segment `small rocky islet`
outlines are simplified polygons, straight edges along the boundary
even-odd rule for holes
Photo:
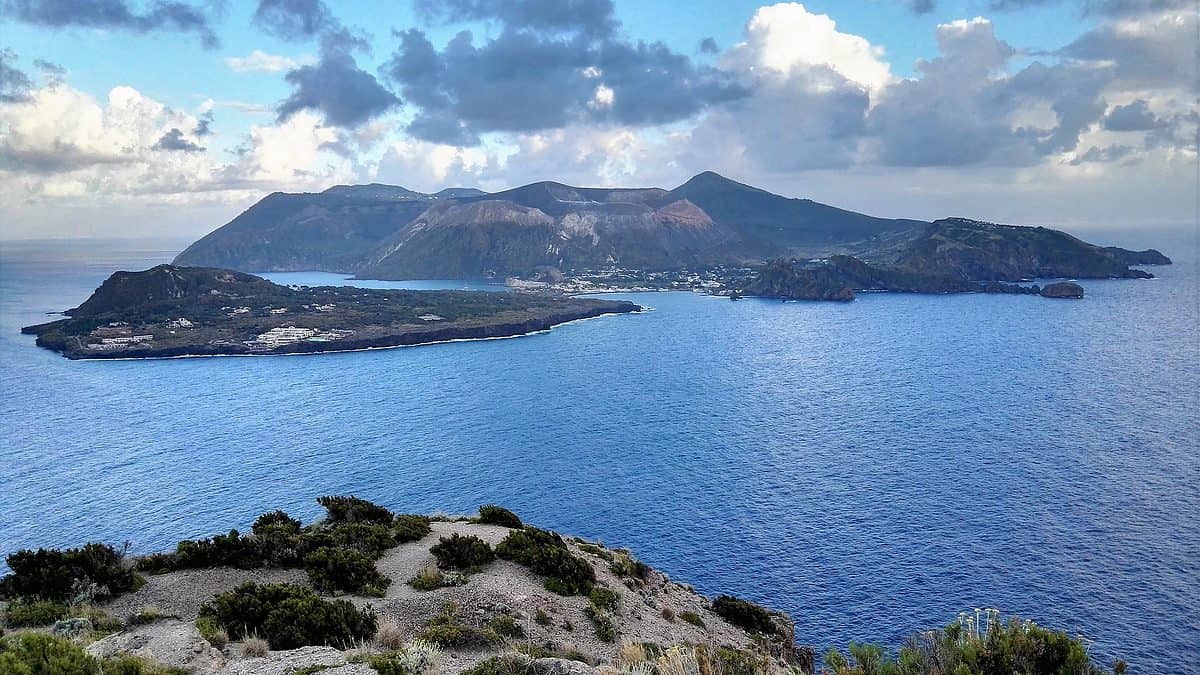
[[[221,675],[435,675],[764,675],[905,673],[935,675],[949,662],[965,675],[993,675],[998,662],[1031,674],[1101,675],[1125,672],[1120,661],[1110,671],[1090,660],[1083,642],[1028,621],[1002,620],[994,610],[964,614],[947,627],[917,634],[897,653],[872,645],[851,645],[847,653],[833,648],[818,657],[812,648],[797,643],[793,621],[785,614],[727,594],[709,599],[638,560],[632,552],[533,527],[502,506],[486,505],[471,517],[403,515],[353,496],[319,497],[327,516],[307,526],[280,510],[260,515],[245,535],[237,531],[179,543],[174,551],[140,556],[96,542],[78,549],[22,550],[6,556],[11,573],[0,579],[0,603],[6,632],[0,632],[0,673],[163,675],[185,673]]]

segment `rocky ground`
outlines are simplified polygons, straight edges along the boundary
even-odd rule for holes
[[[504,644],[488,648],[444,649],[438,672],[459,673],[492,656],[513,652],[522,643],[561,653],[573,652],[591,663],[558,659],[533,660],[534,672],[563,674],[613,671],[627,643],[652,643],[663,646],[690,645],[728,646],[760,651],[761,636],[753,636],[713,614],[708,600],[656,570],[641,581],[618,577],[609,567],[610,551],[568,539],[570,550],[593,565],[599,585],[614,590],[620,598],[615,614],[618,636],[614,641],[600,640],[587,613],[587,597],[558,595],[544,588],[544,578],[515,563],[499,559],[469,577],[468,583],[421,592],[406,583],[436,561],[429,548],[450,533],[475,535],[495,546],[510,532],[508,528],[465,521],[432,522],[432,532],[424,538],[392,548],[376,564],[378,570],[394,580],[383,598],[344,596],[360,607],[369,606],[379,615],[380,633],[391,631],[390,643],[408,642],[449,607],[463,625],[482,626],[498,615],[510,615],[524,631],[525,638],[508,638]],[[125,621],[148,610],[163,617],[97,640],[86,651],[98,657],[131,654],[192,672],[228,675],[283,675],[288,673],[365,674],[376,672],[361,657],[386,650],[387,645],[372,642],[344,652],[331,647],[309,647],[252,657],[243,656],[243,643],[232,642],[218,650],[201,636],[194,623],[203,602],[246,581],[307,584],[306,574],[299,570],[214,568],[171,572],[149,577],[146,586],[111,601],[102,609]],[[703,627],[679,618],[690,611],[701,617]],[[785,662],[773,658],[769,669],[787,670]]]

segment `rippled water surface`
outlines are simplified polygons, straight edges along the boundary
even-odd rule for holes
[[[486,501],[507,504],[533,523],[635,549],[643,559],[707,593],[730,592],[787,610],[797,619],[799,640],[823,648],[871,638],[897,645],[906,633],[949,621],[961,610],[990,606],[1084,633],[1104,659],[1122,655],[1138,673],[1196,672],[1200,658],[1200,352],[1195,241],[1185,241],[1153,281],[1086,281],[1084,301],[1054,301],[1022,296],[914,296],[867,293],[851,304],[735,302],[685,293],[628,294],[653,312],[588,321],[517,339],[311,356],[73,363],[36,347],[18,328],[82,301],[113,269],[142,269],[170,259],[179,246],[104,242],[0,244],[0,549],[132,539],[138,552],[164,549],[180,539],[247,525],[263,510],[279,507],[308,518],[317,516],[316,494],[353,492],[403,510],[465,512]],[[288,283],[344,283],[333,274],[270,275]]]

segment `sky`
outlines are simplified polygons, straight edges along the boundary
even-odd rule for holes
[[[818,0],[769,4],[739,0],[396,0],[389,2],[325,2],[321,0],[0,0],[0,239],[118,236],[194,237],[218,227],[272,191],[320,191],[336,184],[382,182],[430,192],[453,185],[496,190],[545,179],[586,186],[675,186],[705,169],[776,192],[882,216],[928,219],[959,215],[998,222],[1090,229],[1197,225],[1200,176],[1197,160],[1200,24],[1196,0]]]

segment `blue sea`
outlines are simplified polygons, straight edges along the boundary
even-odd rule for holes
[[[80,303],[114,269],[143,269],[172,258],[185,242],[88,241],[0,243],[0,550],[131,540],[137,553],[171,548],[175,541],[248,525],[258,513],[279,507],[310,520],[318,515],[316,495],[350,492],[404,511],[466,513],[489,501],[507,505],[535,524],[633,549],[642,559],[707,594],[728,592],[788,611],[796,620],[799,641],[823,649],[871,639],[896,647],[911,632],[947,623],[963,611],[990,606],[1085,636],[1102,662],[1124,657],[1134,673],[1200,673],[1200,295],[1196,239],[1112,235],[1101,243],[1161,247],[1178,262],[1148,281],[1084,281],[1086,299],[1062,302],[1024,296],[862,294],[853,304],[732,301],[688,293],[622,294],[652,311],[575,323],[523,338],[326,355],[74,363],[42,349],[17,329]],[[269,274],[288,283],[351,283],[336,274]],[[424,282],[419,287],[481,287],[465,282]]]

